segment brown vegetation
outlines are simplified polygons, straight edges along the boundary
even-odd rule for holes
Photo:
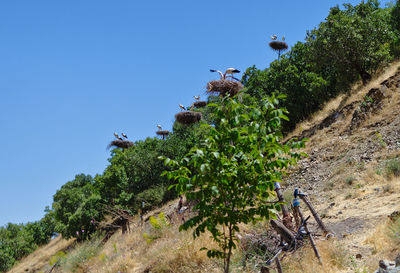
[[[175,119],[180,123],[185,125],[189,125],[200,121],[202,117],[202,113],[201,112],[185,111],[184,112],[180,112],[175,115]]]
[[[131,141],[125,140],[115,140],[113,141],[109,144],[107,148],[110,148],[114,146],[114,147],[126,149],[131,147],[135,144]]]
[[[221,80],[216,80],[208,82],[207,87],[207,93],[213,94],[217,94],[223,96],[229,95],[232,96],[237,95],[239,91],[243,89],[243,85],[240,81],[236,81],[224,79],[219,79]]]

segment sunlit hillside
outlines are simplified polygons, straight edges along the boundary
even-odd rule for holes
[[[350,92],[327,103],[322,111],[298,125],[292,136],[307,136],[309,140],[305,150],[310,156],[302,160],[283,185],[288,200],[295,186],[308,193],[311,201],[328,227],[335,232],[335,237],[328,240],[318,236],[316,241],[322,257],[323,267],[319,265],[310,247],[306,246],[292,254],[288,253],[282,260],[282,266],[285,272],[372,272],[377,269],[380,258],[393,260],[400,250],[400,240],[398,236],[400,225],[387,216],[400,209],[400,129],[400,63],[396,62],[376,76],[368,86],[356,85]],[[131,232],[123,234],[119,231],[103,245],[98,239],[73,244],[71,249],[66,249],[71,243],[58,238],[52,241],[49,245],[38,250],[22,261],[9,272],[65,272],[222,272],[221,261],[207,258],[205,252],[199,249],[204,246],[212,246],[213,242],[206,233],[194,241],[190,231],[178,232],[178,226],[181,222],[181,215],[174,213],[179,201],[175,200],[162,207],[145,215],[145,224],[137,217],[131,221]],[[234,272],[259,272],[260,268],[250,259],[245,262],[247,250],[243,241],[234,253],[232,264]],[[243,225],[241,235],[266,233],[268,226],[265,222],[257,225]],[[53,268],[54,263],[62,256],[60,264]],[[316,230],[315,221],[311,227]],[[60,251],[66,254],[60,256]],[[155,216],[150,220],[149,216]]]

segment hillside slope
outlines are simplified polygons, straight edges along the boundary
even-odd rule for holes
[[[388,172],[390,163],[400,158],[400,63],[395,63],[367,86],[359,86],[354,88],[351,93],[343,95],[330,102],[310,120],[300,124],[290,137],[309,137],[306,150],[310,157],[301,160],[283,185],[286,197],[290,196],[296,186],[309,194],[312,202],[327,224],[336,234],[336,239],[328,243],[317,241],[321,248],[325,266],[320,268],[315,259],[301,255],[284,261],[285,272],[360,272],[372,272],[377,266],[377,261],[381,259],[392,259],[400,250],[400,246],[393,245],[386,236],[388,214],[400,210],[400,178]],[[179,218],[174,218],[172,224],[168,225],[161,217],[158,221],[160,228],[155,228],[149,224],[141,225],[139,219],[135,218],[131,225],[132,232],[128,234],[117,233],[104,246],[95,241],[82,244],[69,253],[65,263],[51,272],[142,272],[222,272],[220,262],[208,259],[203,251],[198,250],[203,246],[209,246],[213,243],[206,234],[193,242],[190,231],[179,233],[177,229]],[[18,264],[11,272],[47,272],[51,270],[49,259],[63,248],[46,251],[46,256],[38,250]],[[253,268],[242,269],[242,254],[237,250],[233,263],[234,272],[258,272]],[[174,201],[146,216],[156,215],[163,210],[167,215],[173,210],[178,202]],[[263,230],[264,226],[259,225],[245,228],[247,232],[255,233]],[[65,243],[59,239],[50,243],[54,245]],[[41,260],[40,266],[34,262]],[[339,260],[338,251],[343,257]]]

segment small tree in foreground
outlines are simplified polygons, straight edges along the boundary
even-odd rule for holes
[[[185,194],[188,200],[196,200],[197,205],[193,209],[197,211],[197,215],[189,219],[179,227],[182,231],[194,227],[194,238],[208,230],[221,249],[208,249],[207,254],[210,257],[224,258],[224,272],[228,272],[233,248],[237,248],[235,234],[239,229],[239,223],[248,223],[272,217],[279,208],[279,204],[270,200],[273,195],[274,182],[280,181],[285,169],[296,163],[302,154],[292,149],[304,147],[303,141],[280,144],[281,137],[280,128],[282,119],[287,119],[283,110],[278,108],[278,100],[281,96],[267,98],[260,103],[251,102],[246,105],[240,103],[237,96],[231,98],[227,97],[223,98],[220,104],[212,104],[217,122],[213,125],[202,125],[208,127],[208,134],[202,143],[179,161],[163,158],[165,162],[172,170],[162,173],[178,182],[174,186],[179,194]]]

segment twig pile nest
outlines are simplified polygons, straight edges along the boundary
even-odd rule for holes
[[[269,44],[272,49],[278,51],[287,50],[288,48],[288,46],[286,42],[280,41],[271,41]]]
[[[167,130],[160,130],[155,132],[157,133],[155,134],[162,136],[167,136],[171,133]]]
[[[184,112],[180,112],[175,115],[175,119],[180,123],[185,125],[189,125],[200,121],[202,117],[202,113],[200,112],[186,111]]]
[[[207,92],[210,93],[217,93],[221,95],[222,96],[224,96],[228,94],[232,96],[236,95],[243,87],[242,83],[238,81],[229,80],[223,79],[219,79],[221,80],[216,80],[208,82],[207,85]]]
[[[201,108],[206,106],[207,104],[207,102],[205,101],[197,101],[193,103],[191,107],[194,108]]]
[[[129,148],[135,144],[131,141],[125,140],[115,140],[113,141],[109,144],[107,148],[109,148],[114,146],[120,148],[126,149]]]

